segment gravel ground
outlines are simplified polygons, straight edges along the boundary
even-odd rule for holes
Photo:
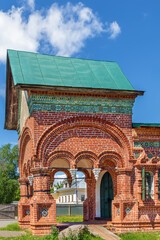
[[[16,219],[0,219],[0,228],[3,227],[5,227],[10,224],[16,223],[19,221]]]
[[[0,237],[15,237],[23,235],[27,234],[25,233],[27,232],[13,231],[0,231]]]
[[[20,236],[26,234],[26,232],[22,231],[23,232],[19,231],[0,231],[0,237],[15,237]],[[16,223],[19,221],[16,219],[0,219],[0,228],[3,227],[5,227],[10,224]]]

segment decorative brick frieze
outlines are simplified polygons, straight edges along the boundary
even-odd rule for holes
[[[132,114],[132,109],[134,101],[134,99],[121,99],[115,98],[97,97],[71,96],[55,95],[51,96],[45,95],[36,95],[31,94],[29,98],[28,103],[30,114],[34,111],[63,112],[68,112],[89,113],[104,113],[125,114]]]
[[[150,141],[134,141],[134,147],[138,147],[149,148],[160,148],[160,141],[154,141],[156,142]]]

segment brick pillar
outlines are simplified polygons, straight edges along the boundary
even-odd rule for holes
[[[87,198],[84,202],[83,209],[83,215],[84,221],[93,220],[94,220],[94,219],[96,215],[96,211],[95,194],[95,190],[96,180],[93,178],[89,179],[86,179],[87,189]]]
[[[155,197],[154,198],[156,203],[159,203],[159,176],[158,178],[159,169],[157,169],[155,170],[154,179],[154,195]]]
[[[20,189],[21,197],[18,203],[18,219],[20,227],[20,228],[24,229],[28,229],[30,226],[30,199],[29,186],[29,182],[27,178],[20,178],[19,181],[20,185]]]
[[[117,172],[117,181],[118,185],[117,194],[118,195],[124,196],[125,200],[127,198],[132,198],[131,191],[131,171],[126,169],[119,169]]]
[[[37,167],[33,169],[31,169],[31,171],[33,175],[33,188],[34,194],[31,199],[30,203],[31,215],[31,219],[30,223],[33,235],[43,235],[50,234],[52,225],[56,223],[56,202],[53,198],[50,193],[50,177],[48,168],[44,167]]]
[[[124,228],[125,229],[128,224],[132,225],[133,229],[134,227],[136,228],[137,227],[138,215],[138,199],[134,198],[131,192],[131,179],[132,173],[130,169],[118,169],[117,172],[117,194],[112,202],[112,223],[116,230],[121,232]]]

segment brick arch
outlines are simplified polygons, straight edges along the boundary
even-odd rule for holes
[[[90,176],[88,171],[85,169],[78,169],[78,172],[82,172],[85,176],[85,179],[91,179],[92,176]]]
[[[44,166],[46,166],[50,167],[51,164],[54,160],[62,158],[69,162],[69,164],[71,167],[74,163],[74,157],[70,152],[66,151],[57,151],[55,152],[51,152],[46,160],[46,163],[45,161]]]
[[[81,161],[85,160],[85,164],[84,162],[83,167],[87,167],[86,164],[87,166],[87,162],[91,163],[93,168],[96,166],[97,162],[98,159],[96,154],[90,151],[81,151],[83,152],[79,152],[75,157],[75,167],[78,168],[78,163]],[[80,171],[84,173],[86,178],[87,179],[91,178],[92,172],[92,170],[90,169],[80,169],[77,171]]]
[[[62,172],[65,173],[69,182],[73,179],[72,178],[70,171],[67,169],[56,169],[51,172],[50,173],[50,183],[53,184],[55,174],[58,172]]]
[[[23,175],[24,177],[25,172],[23,167],[25,157],[28,158],[26,162],[26,167],[27,165],[28,160],[31,160],[31,159],[33,155],[34,150],[33,149],[33,140],[31,131],[27,126],[23,131],[22,135],[21,135],[19,151],[19,169],[21,178]],[[28,163],[31,165],[32,165],[31,161]],[[29,156],[24,156],[27,155]]]
[[[75,157],[75,164],[77,165],[78,162],[83,159],[87,159],[91,161],[92,161],[94,167],[94,164],[95,166],[98,160],[98,158],[96,154],[90,151],[81,151],[83,152],[79,152]]]
[[[128,139],[124,133],[118,126],[111,123],[101,118],[85,115],[87,116],[81,116],[69,118],[63,120],[55,124],[54,124],[45,131],[40,138],[37,144],[36,152],[39,159],[43,159],[45,162],[46,156],[46,152],[49,145],[51,141],[52,141],[58,136],[66,131],[70,129],[74,129],[80,127],[89,127],[97,129],[110,135],[113,140],[118,144],[123,151],[123,154],[126,160],[126,162],[132,157],[132,153],[130,144]]]
[[[123,168],[125,166],[125,162],[122,156],[119,154],[115,152],[109,151],[107,151],[102,153],[98,156],[99,162],[99,167],[103,161],[107,160],[112,161],[115,165],[115,167]]]

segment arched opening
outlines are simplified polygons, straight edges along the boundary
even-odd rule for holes
[[[74,222],[82,222],[83,220],[83,203],[87,197],[85,178],[85,174],[83,172],[79,171],[77,172],[76,177],[75,179],[70,179],[70,178],[67,172],[69,170],[65,170],[57,169],[56,171],[54,170],[51,175],[51,179],[52,179],[51,183],[52,195],[56,201],[56,215],[57,221],[58,223],[63,222],[69,222],[74,220]]]
[[[113,188],[113,183],[112,178],[109,172],[107,170],[103,176],[101,181],[100,190],[100,210],[101,218],[105,218],[110,219],[112,218],[112,200],[114,199]]]
[[[61,171],[57,171],[54,175],[54,178],[52,179],[51,186],[51,193],[55,200],[56,200],[56,204],[63,204],[68,203],[68,197],[66,197],[67,195],[66,189],[69,188],[69,183],[66,173],[65,173]]]

